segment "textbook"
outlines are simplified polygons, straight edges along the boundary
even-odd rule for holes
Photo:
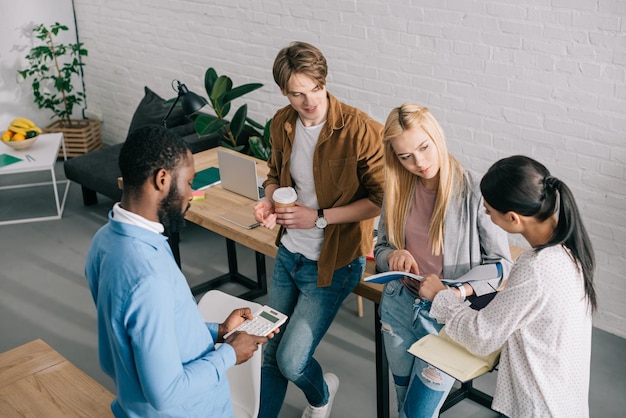
[[[501,278],[503,272],[501,263],[497,262],[498,263],[485,264],[479,265],[473,268],[463,275],[458,278],[453,282],[463,283],[471,281],[476,281],[496,279]]]
[[[367,282],[373,283],[384,284],[390,281],[400,279],[404,277],[409,277],[416,280],[421,281],[423,276],[408,272],[396,271],[388,271],[386,272],[378,273],[364,278],[363,280]]]
[[[502,267],[500,263],[495,263],[493,264],[487,264],[479,265],[473,268],[465,274],[454,280],[442,280],[442,283],[449,285],[456,285],[470,281],[497,279],[502,277]],[[400,279],[406,276],[414,279],[420,281],[422,280],[423,276],[414,274],[409,272],[393,271],[380,273],[364,278],[364,281],[374,283],[384,284],[390,281]]]
[[[445,332],[445,326],[438,335],[434,334],[429,334],[412,344],[408,352],[453,377],[461,382],[466,382],[492,370],[497,364],[499,360],[501,349],[499,349],[487,356],[478,356],[471,353],[461,345],[451,339]]]
[[[209,167],[209,168],[196,172],[194,179],[192,183],[192,190],[197,191],[203,190],[210,187],[220,183],[220,173],[218,167]]]

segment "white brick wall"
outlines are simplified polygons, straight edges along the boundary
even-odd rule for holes
[[[343,1],[331,0],[305,1],[187,0],[121,1],[76,0],[79,32],[90,52],[85,70],[89,106],[103,112],[105,141],[110,143],[122,141],[145,84],[163,96],[174,97],[170,82],[176,78],[200,94],[205,69],[210,66],[232,77],[235,83],[262,82],[264,87],[246,97],[252,117],[263,122],[286,102],[272,81],[271,65],[278,50],[292,40],[310,41],[321,48],[330,63],[329,90],[341,99],[364,110],[383,123],[390,109],[408,100],[429,106],[445,129],[452,152],[465,164],[482,173],[496,159],[520,152],[538,158],[573,189],[598,255],[597,287],[600,301],[595,326],[626,337],[626,293],[624,282],[626,259],[626,2],[620,0],[495,0]]]

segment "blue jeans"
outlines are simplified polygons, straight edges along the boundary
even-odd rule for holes
[[[259,418],[276,418],[283,404],[289,380],[302,390],[309,404],[313,406],[322,406],[328,403],[329,396],[321,366],[313,357],[316,348],[327,331],[346,297],[351,293],[361,279],[365,264],[365,257],[359,257],[346,266],[334,271],[331,285],[327,287],[317,287],[318,270],[317,262],[306,258],[300,254],[293,254],[280,245],[275,263],[270,291],[269,305],[289,316],[288,322],[275,337],[265,345],[261,378],[261,396]]]
[[[401,285],[399,279],[386,284],[384,290],[380,308],[382,334],[389,365],[392,372],[397,396],[399,414],[400,418],[425,418],[438,417],[440,409],[454,383],[453,378],[407,352],[408,348],[417,340],[426,335],[432,333],[437,334],[443,325],[437,323],[429,314],[431,302],[417,298]]]

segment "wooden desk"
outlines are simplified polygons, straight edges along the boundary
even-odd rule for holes
[[[115,396],[67,360],[43,341],[39,339],[0,354],[0,416],[5,417],[113,417],[110,405]]]

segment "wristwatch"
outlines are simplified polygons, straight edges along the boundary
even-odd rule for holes
[[[323,209],[318,209],[318,216],[315,222],[315,226],[320,229],[324,229],[328,224],[328,223],[323,213]]]

